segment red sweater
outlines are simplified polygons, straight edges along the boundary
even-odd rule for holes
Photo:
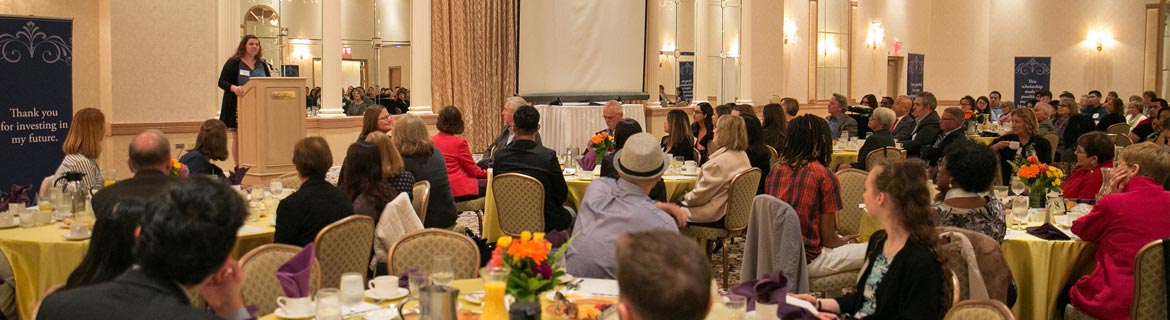
[[[1112,160],[1099,164],[1090,169],[1078,168],[1069,176],[1061,186],[1064,192],[1063,195],[1066,199],[1095,199],[1102,185],[1102,179],[1101,168],[1109,168],[1113,167],[1113,161]]]
[[[431,137],[433,143],[443,154],[449,178],[452,194],[455,197],[478,194],[478,183],[477,179],[481,178],[486,179],[486,171],[478,167],[472,157],[468,144],[465,139],[455,135],[440,132]]]
[[[1124,192],[1104,196],[1089,213],[1073,222],[1071,231],[1083,240],[1099,245],[1093,257],[1097,266],[1091,274],[1078,280],[1070,291],[1070,302],[1078,309],[1097,319],[1130,319],[1129,310],[1133,299],[1134,283],[1133,265],[1138,249],[1155,240],[1170,237],[1170,192],[1164,191],[1160,183],[1149,177],[1139,176],[1131,179],[1127,184]],[[1065,261],[1051,261],[1048,263],[1072,263]]]

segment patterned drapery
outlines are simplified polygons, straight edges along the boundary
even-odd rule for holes
[[[480,152],[495,138],[502,126],[500,112],[504,99],[516,93],[517,36],[516,31],[516,0],[431,0],[431,19],[432,47],[431,51],[433,104],[436,114],[445,106],[454,105],[462,110],[466,126],[465,137],[473,152]]]

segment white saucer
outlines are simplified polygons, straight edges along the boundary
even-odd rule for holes
[[[376,301],[387,300],[391,300],[401,298],[406,296],[409,294],[409,290],[404,288],[397,288],[397,291],[395,293],[388,296],[378,296],[374,290],[370,289],[365,291],[365,297]]]
[[[274,313],[278,318],[283,319],[307,319],[315,317],[315,311],[311,311],[307,314],[299,315],[291,315],[284,313],[283,309],[279,308],[274,309]]]
[[[88,239],[92,236],[92,232],[86,232],[84,235],[80,236],[75,236],[70,233],[66,233],[61,235],[62,238],[73,241],[84,240]]]

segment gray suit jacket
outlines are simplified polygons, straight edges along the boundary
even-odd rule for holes
[[[900,118],[897,122],[892,133],[895,140],[898,141],[904,141],[912,139],[913,134],[916,124],[914,117],[908,114]]]
[[[848,132],[850,137],[857,137],[858,131],[858,124],[856,120],[846,114],[842,113],[840,117],[841,118],[840,122],[837,127],[837,130],[831,132],[831,139],[837,139],[840,135],[842,131]],[[826,115],[825,119],[828,123],[830,117]]]
[[[751,217],[749,221],[741,270],[741,281],[748,281],[760,279],[766,274],[781,271],[788,280],[788,293],[808,293],[810,289],[808,281],[808,271],[801,233],[799,217],[790,205],[770,195],[756,195],[753,204]]]

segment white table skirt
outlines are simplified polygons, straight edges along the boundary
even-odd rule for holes
[[[543,146],[554,150],[559,154],[564,153],[567,147],[577,147],[583,153],[592,134],[606,128],[603,114],[603,106],[564,105],[560,106],[536,105],[537,110],[541,113],[541,127],[540,132]],[[646,126],[643,105],[639,104],[626,104],[622,106],[625,118],[635,119],[645,130]]]

